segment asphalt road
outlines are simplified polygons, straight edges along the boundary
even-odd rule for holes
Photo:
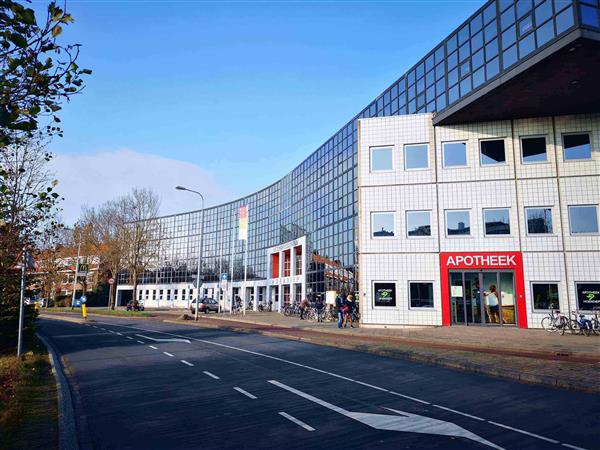
[[[384,357],[257,335],[155,322],[108,318],[84,324],[42,319],[40,331],[67,362],[67,373],[74,399],[81,449],[314,449],[407,449],[411,448],[468,449],[546,449],[571,448],[600,449],[600,396],[522,384]]]

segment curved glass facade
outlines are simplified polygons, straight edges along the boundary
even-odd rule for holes
[[[362,118],[429,112],[441,112],[497,79],[522,60],[529,58],[578,26],[594,28],[599,8],[596,1],[548,0],[490,0],[450,35],[287,175],[267,188],[235,201],[205,209],[204,231],[200,223],[201,212],[197,211],[157,218],[161,225],[161,253],[154,267],[141,276],[139,283],[165,284],[190,282],[196,272],[196,259],[199,251],[200,233],[204,232],[202,276],[205,282],[217,281],[219,272],[229,272],[230,260],[234,265],[234,280],[243,279],[243,241],[237,240],[237,213],[240,206],[249,205],[248,279],[266,279],[268,275],[267,249],[302,236],[307,236],[306,280],[308,293],[321,293],[327,290],[344,288],[339,283],[348,283],[347,290],[354,290],[357,268],[357,122]],[[127,273],[120,274],[120,283],[127,283]],[[586,17],[586,24],[580,23],[580,17]],[[340,276],[331,275],[339,270]]]

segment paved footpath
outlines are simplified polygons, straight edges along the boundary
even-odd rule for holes
[[[61,355],[74,396],[80,447],[84,449],[211,449],[300,448],[349,449],[429,448],[450,449],[566,449],[598,448],[600,396],[525,384],[408,361],[253,333],[240,333],[224,329],[188,326],[176,323],[95,316],[94,320],[78,323],[42,317],[40,332]]]

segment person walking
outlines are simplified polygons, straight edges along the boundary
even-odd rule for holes
[[[344,329],[349,321],[350,327],[353,328],[353,316],[356,306],[356,304],[352,294],[350,294],[347,298],[345,308],[346,306],[346,310],[344,316],[344,324],[343,322]]]
[[[315,306],[317,313],[317,319],[319,323],[323,322],[323,318],[324,304],[321,296],[319,294],[316,301]]]
[[[300,304],[300,319],[303,320],[304,320],[304,315],[307,311],[310,305],[310,303],[307,297],[305,297]]]
[[[343,322],[344,313],[343,310],[346,305],[345,306],[346,301],[344,295],[340,293],[336,298],[335,303],[336,310],[338,322],[338,328],[342,328]]]

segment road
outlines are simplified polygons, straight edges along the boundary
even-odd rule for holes
[[[369,354],[250,334],[158,322],[107,318],[84,324],[42,318],[40,331],[66,360],[68,377],[74,399],[81,449],[314,449],[399,449],[422,448],[457,449],[518,449],[599,448],[600,396],[522,384]]]

